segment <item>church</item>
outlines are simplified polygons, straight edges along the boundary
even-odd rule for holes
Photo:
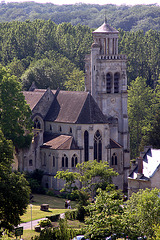
[[[93,32],[93,43],[91,47],[91,53],[85,57],[85,92],[79,92],[46,89],[39,89],[33,84],[28,91],[23,92],[24,96],[32,111],[32,119],[34,123],[34,137],[29,149],[25,149],[17,154],[19,171],[33,171],[36,169],[44,170],[43,183],[44,187],[55,190],[59,190],[63,187],[64,181],[55,179],[56,172],[62,170],[76,171],[76,164],[81,163],[88,160],[107,161],[112,168],[120,174],[112,180],[116,187],[125,191],[127,190],[127,179],[129,172],[130,160],[128,122],[127,107],[127,85],[126,64],[127,56],[118,54],[118,31],[111,27],[106,20],[101,26]]]

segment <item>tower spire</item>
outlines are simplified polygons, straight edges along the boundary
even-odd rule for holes
[[[105,24],[107,24],[107,20],[106,13],[106,9],[105,12],[105,22],[104,20]]]

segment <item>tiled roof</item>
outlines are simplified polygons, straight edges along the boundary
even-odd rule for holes
[[[122,148],[122,144],[121,146],[119,143],[112,139],[110,139],[110,144],[111,148]]]
[[[45,92],[46,91],[36,91],[38,92],[34,91],[24,91],[23,94],[25,97],[25,99],[29,105],[32,111],[34,108],[40,100]]]
[[[96,33],[119,33],[119,32],[108,24],[106,20],[100,27],[93,32],[93,34]]]
[[[45,121],[50,121],[68,123],[88,124],[97,123],[106,123],[107,121],[106,117],[103,114],[99,108],[97,104],[89,93],[85,92],[64,91],[60,91],[57,96],[54,100],[47,115],[46,116]]]
[[[46,121],[55,122],[66,123],[89,124],[103,124],[108,123],[108,121],[106,117],[105,117],[90,93],[86,92],[70,91],[63,91],[57,90],[59,91],[52,90],[52,92],[55,96],[53,102],[46,106],[48,109],[45,116],[44,120]],[[33,91],[23,92],[24,95],[27,102],[30,106],[31,110],[33,110],[37,105],[45,94],[47,90],[43,89],[36,89]],[[40,109],[42,110],[42,106]]]
[[[73,137],[68,135],[60,135],[56,134],[48,135],[48,134],[44,136],[44,144],[40,147],[43,148],[47,148],[63,150],[69,150],[78,149],[78,148],[75,143]]]

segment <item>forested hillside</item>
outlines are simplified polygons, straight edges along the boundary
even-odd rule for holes
[[[58,24],[65,22],[69,22],[73,25],[81,24],[89,26],[91,28],[96,28],[100,26],[106,14],[109,24],[116,28],[120,28],[126,31],[131,31],[144,30],[145,32],[151,29],[160,31],[160,6],[156,5],[144,5],[128,6],[124,5],[118,6],[111,4],[104,5],[92,4],[86,4],[62,5],[57,5],[50,3],[43,4],[32,2],[24,2],[20,3],[6,3],[8,4],[0,3],[0,22],[13,21],[24,21],[29,19],[32,21],[36,19],[51,20]]]

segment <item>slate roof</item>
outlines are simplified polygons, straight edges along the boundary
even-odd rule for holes
[[[44,137],[44,144],[40,147],[43,148],[47,148],[63,150],[71,150],[78,149],[78,147],[77,147],[73,138],[73,136],[67,135],[51,134],[45,134]]]
[[[94,31],[93,30],[93,34],[96,33],[117,33],[118,35],[119,32],[108,24],[106,20],[105,20],[103,24],[97,29]]]
[[[112,139],[110,139],[110,144],[111,148],[122,148],[122,144],[121,146],[119,143]]]
[[[85,92],[63,91],[59,91],[58,95],[57,96],[54,100],[45,118],[46,121],[69,123],[86,124],[103,123],[103,124],[108,122],[108,121],[99,108],[97,104],[89,93]]]
[[[43,91],[37,91],[39,92],[33,91],[23,91],[23,95],[25,96],[25,99],[29,105],[32,111],[34,108],[40,100],[42,97],[44,93]]]
[[[148,180],[155,174],[157,170],[160,166],[160,149],[154,149],[150,148],[143,157],[143,174],[140,179],[143,180]],[[129,176],[129,178],[136,179],[137,179],[138,170],[138,166],[135,167],[135,168]]]
[[[107,118],[105,117],[90,93],[87,92],[69,91],[52,90],[52,92],[55,96],[55,97],[49,108],[49,109],[44,119],[46,121],[64,123],[88,124],[104,124],[109,122]],[[30,106],[30,107],[32,111],[41,99],[47,90],[43,89],[34,89],[36,90],[23,92],[24,95],[27,102]]]

